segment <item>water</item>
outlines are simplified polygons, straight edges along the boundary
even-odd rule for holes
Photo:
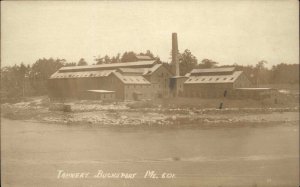
[[[103,186],[216,186],[298,186],[299,170],[299,130],[298,125],[288,123],[264,127],[214,128],[201,129],[197,128],[155,128],[151,129],[133,128],[108,128],[47,124],[43,124],[2,119],[1,151],[2,155],[2,183],[6,186]],[[90,177],[86,179],[57,179],[58,170],[63,170],[67,172],[89,172],[91,177],[99,170],[106,172],[120,172],[137,173],[135,179],[99,179]],[[147,179],[143,178],[147,170],[155,171],[159,175],[165,172],[175,174],[175,179]]]

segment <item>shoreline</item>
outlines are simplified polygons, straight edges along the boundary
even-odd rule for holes
[[[203,128],[218,127],[238,127],[263,125],[264,126],[286,123],[298,124],[299,120],[299,107],[286,107],[246,108],[228,108],[218,109],[214,108],[178,107],[161,107],[163,106],[150,107],[130,108],[125,102],[116,104],[106,104],[94,102],[86,102],[82,101],[72,104],[72,112],[66,112],[54,110],[50,110],[51,103],[44,103],[40,100],[33,102],[24,102],[13,104],[2,104],[1,107],[2,112],[0,117],[14,120],[33,121],[37,122],[53,124],[79,125],[88,126],[115,127],[157,127],[161,128],[199,127]]]

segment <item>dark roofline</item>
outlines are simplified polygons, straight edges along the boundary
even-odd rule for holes
[[[161,66],[155,69],[155,70],[148,74],[149,73],[147,73],[142,76],[149,76],[153,74],[155,72],[161,67],[165,68],[173,77],[173,73],[168,69],[170,68],[166,68],[168,67],[163,63],[160,64]]]
[[[231,72],[235,70],[235,67],[228,67],[222,68],[224,67],[220,67],[216,68],[211,68],[199,69],[201,68],[196,69],[196,68],[191,71],[190,73],[208,73],[223,72]]]
[[[231,74],[235,71],[235,67],[228,67],[224,68],[220,67],[219,68],[215,68],[199,69],[194,69],[189,73],[190,75],[188,76],[203,75],[207,75],[222,74],[226,75],[227,74]]]
[[[152,60],[150,61],[141,61],[131,62],[117,63],[107,64],[95,65],[81,66],[77,66],[63,67],[58,70],[60,72],[68,72],[83,71],[102,70],[106,70],[120,68],[136,67],[134,68],[142,67],[146,67],[144,68],[151,67],[158,62],[155,61],[157,60]]]
[[[148,60],[146,61],[150,60],[154,60],[154,58],[149,57],[151,56],[143,55],[136,55],[136,58],[139,60]]]

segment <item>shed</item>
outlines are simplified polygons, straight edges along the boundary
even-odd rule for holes
[[[232,95],[231,93],[231,97],[240,98],[240,99],[247,98],[260,100],[261,99],[271,98],[272,95],[276,95],[275,94],[277,90],[272,88],[236,88],[235,90],[234,88]]]
[[[115,91],[103,90],[85,90],[87,91],[83,91],[80,95],[81,100],[82,99],[93,100],[114,100],[115,98]]]

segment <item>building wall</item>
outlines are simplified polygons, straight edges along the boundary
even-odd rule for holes
[[[192,84],[184,84],[184,96],[187,97],[192,97],[211,98],[224,97],[225,92],[226,92],[226,96],[230,97],[234,92],[232,91],[236,88],[246,88],[253,87],[253,85],[252,84],[244,73],[243,73],[232,83],[210,83],[204,84],[206,83]]]
[[[153,94],[151,90],[152,86],[151,84],[127,84],[126,83],[124,91],[125,89],[125,100],[135,100],[134,96],[136,92],[137,93],[141,93],[138,95],[138,99],[150,99],[154,96],[151,94]]]
[[[84,91],[86,92],[82,92],[82,95],[81,93],[79,97],[80,99],[95,100],[114,100],[115,98],[115,93],[104,93],[90,92]]]
[[[73,98],[78,98],[82,91],[90,90],[105,89],[109,87],[109,84],[107,80],[109,78],[105,77],[96,77],[94,78],[77,78],[57,79],[49,79],[48,82],[48,89],[50,97],[54,97]]]
[[[244,73],[242,73],[235,81],[233,85],[234,88],[250,88],[254,86]]]
[[[170,83],[169,87],[170,91],[170,95],[174,97],[180,96],[184,96],[184,82],[189,78],[187,77],[176,77],[178,78],[173,77],[175,78],[170,78]]]
[[[121,100],[134,100],[133,92],[140,92],[139,99],[151,99],[158,96],[159,90],[159,84],[125,84],[114,75],[113,74],[107,77],[87,78],[54,79],[50,79],[48,83],[49,94],[51,98],[80,98],[86,90],[106,90],[115,91],[115,98]]]
[[[163,65],[160,67],[154,72],[149,76],[145,76],[145,77],[151,84],[155,84],[158,86],[157,91],[158,92],[157,95],[159,97],[168,97],[170,94],[169,83],[170,85],[170,77],[172,77],[172,75],[170,71],[165,67]]]
[[[150,84],[125,84],[113,74],[109,76],[107,81],[108,85],[106,89],[111,91],[115,91],[115,97],[120,100],[134,100],[134,93],[137,92],[142,93],[137,97],[140,99],[151,99],[155,93],[156,90],[152,87],[154,86]]]
[[[120,100],[124,100],[125,98],[125,87],[124,83],[120,80],[113,74],[111,74],[111,75],[107,77],[107,84],[105,88],[106,90],[115,91],[115,95],[116,99]]]
[[[192,97],[209,98],[224,97],[224,93],[227,92],[227,93],[234,88],[232,83],[219,83],[213,84],[215,83],[211,83],[209,84],[184,84],[184,94],[182,94],[186,97]]]

